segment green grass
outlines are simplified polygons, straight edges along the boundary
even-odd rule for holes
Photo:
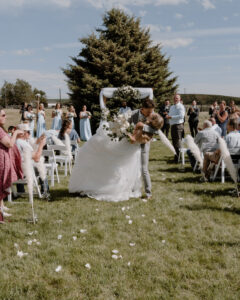
[[[232,197],[229,193],[233,188],[233,183],[229,181],[223,185],[219,182],[213,183],[199,183],[200,175],[193,174],[187,162],[184,172],[178,165],[171,163],[172,154],[158,141],[151,144],[150,169],[153,186],[153,199],[145,203],[140,199],[133,199],[126,202],[115,203],[99,202],[92,199],[68,196],[67,181],[61,178],[61,183],[51,191],[54,201],[50,203],[35,199],[35,209],[39,220],[36,225],[27,223],[27,219],[31,216],[30,204],[26,203],[9,205],[13,214],[10,221],[0,227],[0,299],[109,299],[240,299],[240,282],[239,278],[240,262],[240,206],[239,199]],[[29,254],[19,259],[14,243],[18,244],[20,249]],[[117,249],[123,258],[116,260],[111,258],[113,249]],[[33,244],[29,246],[26,242],[35,238],[39,241],[40,245]],[[63,269],[58,273],[54,271],[59,264]],[[29,237],[28,233],[35,230],[39,231],[34,235]],[[130,216],[133,222],[130,226],[126,215]],[[86,262],[92,264],[89,271],[85,266]],[[122,207],[128,206],[129,210],[122,211]],[[87,233],[80,233],[80,229],[86,229]],[[62,239],[58,240],[58,234],[62,234]],[[73,236],[77,236],[77,240],[73,241]],[[136,243],[133,248],[129,243]]]

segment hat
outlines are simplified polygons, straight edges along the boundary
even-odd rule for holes
[[[22,123],[18,125],[18,129],[22,130],[23,131],[30,131],[30,129],[29,124],[26,123]]]

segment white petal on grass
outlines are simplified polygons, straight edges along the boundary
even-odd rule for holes
[[[142,199],[143,202],[146,203],[149,201],[146,199]]]
[[[28,236],[29,234],[30,236],[33,235],[34,232],[28,232]]]
[[[155,219],[152,220],[155,225],[157,223]]]
[[[97,207],[96,211],[98,212],[99,210]]]
[[[130,246],[133,247],[137,244],[134,243],[129,243]]]
[[[26,243],[29,245],[32,245],[32,242],[34,241],[30,240]]]
[[[127,206],[127,210],[131,209],[129,208],[131,207]]]
[[[180,201],[184,199],[185,198],[180,197],[179,199]]]
[[[142,217],[145,217],[145,214],[142,214]]]
[[[14,243],[14,247],[17,248],[19,248],[19,245],[16,243]]]
[[[77,238],[76,236],[73,236],[73,239],[74,241],[78,239]]]
[[[80,233],[86,233],[88,231],[85,229],[80,229]]]
[[[91,265],[88,263],[84,265],[86,266],[85,267],[90,270],[91,269]]]
[[[56,223],[60,223],[64,222],[60,219],[61,220],[56,220]]]
[[[116,260],[118,259],[118,256],[114,254],[113,256],[112,254],[112,258]]]
[[[130,219],[130,216],[126,215],[126,217],[125,215],[126,219]]]
[[[18,256],[21,258],[24,256],[28,255],[28,253],[24,253],[23,251],[18,251],[17,253],[17,257]]]
[[[41,244],[38,240],[36,243],[37,245],[41,245]]]
[[[33,242],[36,243],[38,241],[35,239],[33,239]]]
[[[55,270],[56,272],[60,272],[62,270],[62,266],[59,265]]]
[[[162,243],[165,244],[167,242],[164,240],[162,240]]]
[[[131,266],[131,262],[130,261],[126,264],[129,266]]]
[[[122,255],[119,255],[119,258],[122,259],[123,258]]]
[[[121,210],[124,211],[125,211],[125,207],[122,207]]]
[[[131,225],[133,221],[131,220],[129,220],[128,223],[129,224]]]
[[[111,251],[113,252],[111,253],[117,254],[120,252],[116,249],[115,249]]]
[[[62,235],[58,235],[58,239],[61,240],[62,239]]]

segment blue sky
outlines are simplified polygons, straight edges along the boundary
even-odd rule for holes
[[[68,90],[65,77],[60,69],[71,62],[70,56],[76,56],[81,48],[79,38],[85,37],[93,32],[96,28],[102,24],[102,17],[105,11],[113,7],[118,7],[123,9],[128,13],[141,18],[141,25],[150,28],[151,37],[154,43],[158,42],[162,43],[162,51],[171,57],[170,64],[170,70],[178,77],[179,93],[194,93],[219,94],[227,95],[240,96],[240,0],[100,0],[0,0],[0,87],[5,80],[13,82],[18,78],[25,79],[34,87],[44,90],[49,98],[57,98],[61,89],[62,97],[66,97]]]

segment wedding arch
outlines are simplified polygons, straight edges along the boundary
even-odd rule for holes
[[[102,88],[99,96],[100,106],[101,110],[102,109],[106,108],[105,101],[104,102],[104,97],[107,98],[112,98],[114,93],[118,88],[114,87],[110,87],[112,88]],[[147,97],[150,97],[148,98],[153,99],[153,89],[151,88],[135,88],[134,86],[134,89],[138,90],[140,94],[140,98],[143,99]]]

